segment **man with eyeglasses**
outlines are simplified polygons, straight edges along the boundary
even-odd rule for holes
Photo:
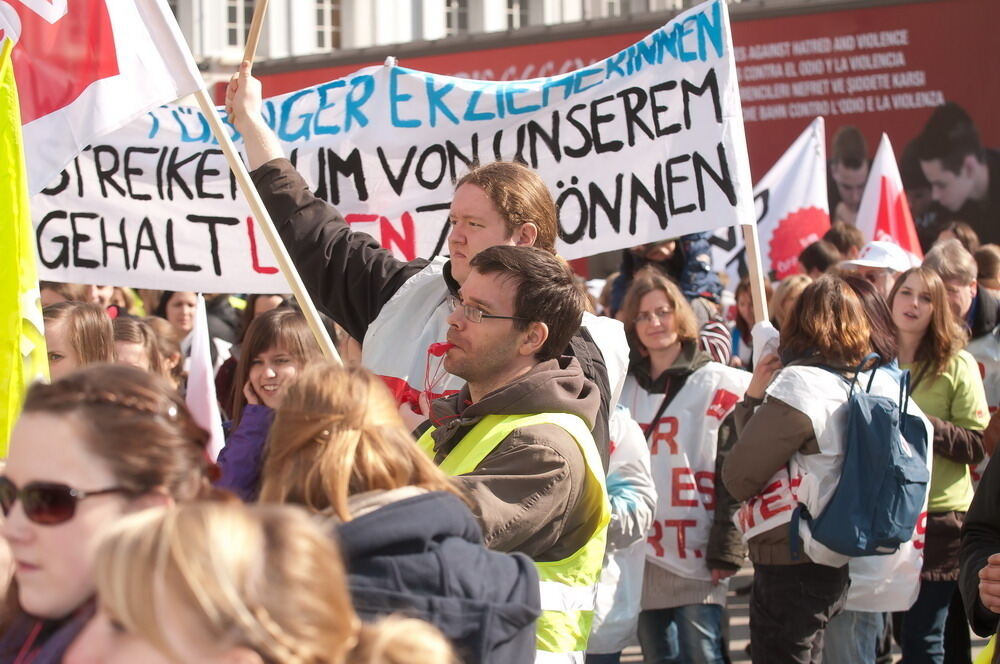
[[[535,559],[542,582],[542,613],[537,626],[540,661],[559,661],[585,651],[596,588],[604,556],[606,532],[610,514],[601,461],[590,432],[601,401],[597,387],[585,377],[577,360],[561,354],[580,324],[584,299],[569,268],[544,250],[528,247],[495,246],[481,251],[470,262],[470,272],[452,303],[444,368],[467,381],[458,393],[432,402],[429,426],[418,442],[445,472],[455,476],[469,497],[484,532],[485,546],[499,551],[524,553]]]
[[[262,116],[260,82],[248,75],[248,63],[244,63],[227,88],[226,108],[230,119],[242,135],[254,182],[304,283],[320,311],[330,316],[354,339],[362,342],[362,365],[381,376],[400,404],[410,404],[400,411],[415,427],[424,417],[413,415],[425,402],[460,389],[462,379],[442,369],[431,353],[448,333],[448,295],[455,296],[470,272],[469,262],[482,250],[495,245],[536,246],[554,255],[558,223],[556,206],[548,189],[537,173],[520,163],[496,162],[476,167],[458,181],[449,210],[448,259],[400,261],[367,234],[352,231],[336,208],[316,197],[283,152],[281,144]],[[585,373],[600,389],[601,403],[594,424],[594,433],[606,467],[608,438],[607,419],[628,368],[627,345],[621,323],[589,314],[561,350],[578,358]]]

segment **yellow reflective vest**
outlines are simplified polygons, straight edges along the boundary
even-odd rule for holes
[[[994,658],[996,643],[996,634],[990,640],[987,645],[980,653],[975,660],[973,664],[991,664]]]
[[[537,623],[536,662],[547,664],[551,662],[583,662],[592,621],[598,581],[601,573],[606,544],[607,526],[610,519],[610,507],[602,464],[589,428],[580,417],[566,413],[544,413],[531,415],[490,415],[485,417],[460,441],[440,464],[442,470],[452,476],[470,473],[515,429],[542,424],[554,424],[566,430],[576,441],[585,459],[591,486],[599,487],[599,492],[585,493],[583,500],[600,500],[600,521],[589,539],[581,548],[562,560],[535,563],[540,578],[542,614]],[[421,448],[433,459],[434,445],[431,428],[417,441]]]

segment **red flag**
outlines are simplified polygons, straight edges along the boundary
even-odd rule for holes
[[[30,192],[35,193],[46,187],[70,160],[94,139],[120,127],[151,108],[197,90],[203,84],[172,15],[162,0],[72,0],[0,0],[0,33],[17,42],[12,57],[19,92]]]
[[[896,244],[918,259],[923,256],[915,227],[902,184],[900,173],[887,135],[883,134],[871,167],[858,212],[857,225],[863,232],[868,240],[888,241]]]

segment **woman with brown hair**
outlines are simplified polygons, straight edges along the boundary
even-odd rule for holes
[[[281,506],[247,508],[237,504],[200,503],[143,512],[123,520],[102,540],[96,555],[96,577],[101,610],[67,656],[67,664],[98,662],[105,664],[158,664],[170,662],[227,662],[233,664],[454,664],[450,646],[436,629],[419,620],[393,617],[371,626],[363,626],[352,608],[344,569],[335,545],[302,510]]]
[[[104,364],[77,371],[49,385],[35,384],[29,389],[21,415],[12,432],[6,467],[0,479],[0,507],[6,517],[0,529],[9,546],[15,563],[14,582],[9,590],[0,641],[0,662],[60,663],[63,653],[93,613],[95,541],[104,528],[131,512],[176,501],[187,501],[213,494],[208,478],[211,466],[206,453],[208,434],[197,426],[180,397],[163,379],[132,367]]]
[[[813,539],[805,520],[794,530],[792,516],[801,501],[812,515],[821,515],[839,483],[843,460],[850,386],[856,368],[870,352],[871,325],[859,297],[842,279],[827,275],[808,285],[785,320],[779,344],[780,358],[772,354],[759,360],[743,401],[736,406],[736,428],[739,439],[727,457],[722,470],[724,482],[734,497],[745,502],[738,514],[738,526],[749,541],[750,557],[754,564],[754,580],[750,603],[750,626],[753,662],[772,664],[815,661],[814,654],[821,652],[826,624],[845,604],[849,583],[848,558],[834,553]],[[884,371],[876,373],[872,393],[898,399],[898,383]]]
[[[183,357],[180,342],[172,325],[164,319],[157,316],[148,316],[142,319],[153,333],[160,358],[163,374],[177,389],[182,390],[184,386],[185,374],[183,363]]]
[[[539,612],[539,585],[532,561],[525,555],[491,552],[482,545],[482,531],[460,491],[418,447],[403,423],[391,394],[379,378],[362,368],[345,369],[324,361],[307,367],[288,389],[272,426],[263,473],[260,501],[298,504],[328,518],[339,539],[350,577],[351,589],[357,611],[366,621],[399,611],[422,618],[436,625],[453,643],[463,662],[526,662],[534,659],[534,621]]]
[[[290,308],[271,309],[252,321],[245,336],[235,375],[235,385],[240,388],[235,391],[227,441],[217,460],[223,473],[218,486],[234,492],[247,502],[255,500],[259,492],[262,462],[264,450],[275,409],[281,404],[286,390],[301,370],[310,363],[321,359],[322,353],[302,314]]]
[[[114,357],[114,339],[111,319],[100,306],[88,303],[67,301],[50,305],[43,309],[43,314],[50,378],[55,381],[78,368],[91,364],[112,362]]]
[[[638,272],[625,296],[621,311],[631,351],[631,363],[619,403],[627,407],[643,429],[650,451],[650,466],[657,496],[654,521],[647,540],[645,570],[637,632],[646,662],[676,661],[685,664],[715,664],[723,661],[722,614],[729,578],[740,568],[745,553],[731,520],[736,505],[714,479],[721,435],[732,426],[722,426],[749,381],[749,374],[713,361],[698,345],[698,322],[680,288],[655,268],[648,267]]]
[[[903,656],[907,662],[944,662],[944,629],[949,605],[956,590],[959,567],[958,554],[960,530],[973,495],[969,464],[977,464],[984,456],[982,433],[988,422],[989,415],[984,388],[975,360],[963,349],[968,337],[950,309],[944,283],[935,271],[922,267],[902,272],[889,296],[889,305],[898,330],[900,366],[912,372],[911,397],[927,415],[934,429],[934,452],[928,504],[923,568],[919,594],[915,604],[904,614],[901,638]]]
[[[116,318],[112,323],[113,327],[115,350],[115,359],[117,363],[130,365],[169,378],[169,373],[164,366],[155,334],[149,325],[139,318],[125,316]]]

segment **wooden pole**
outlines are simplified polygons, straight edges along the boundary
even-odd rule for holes
[[[256,0],[251,25],[247,37],[244,51],[243,60],[251,63],[251,68],[259,42],[263,27],[263,21],[267,8],[268,0]]]
[[[341,364],[341,359],[321,320],[313,302],[303,284],[243,163],[222,122],[217,110],[205,90],[201,89],[195,95],[199,105],[223,151],[240,188],[249,203],[253,216],[264,235],[293,294],[302,309],[308,325],[322,351],[327,358]],[[250,28],[248,32],[244,52],[244,60],[252,64],[262,31],[268,0],[256,0]]]
[[[290,288],[301,308],[308,324],[320,347],[327,358],[342,364],[340,357],[323,324],[312,300],[305,288],[246,169],[213,103],[204,89],[200,89],[195,94],[200,107],[223,151],[240,188],[243,192],[250,206],[253,216],[266,239]]]
[[[759,243],[756,224],[742,224],[745,244],[746,258],[754,312],[755,323],[768,320],[769,316],[765,291],[764,272],[759,247]]]

